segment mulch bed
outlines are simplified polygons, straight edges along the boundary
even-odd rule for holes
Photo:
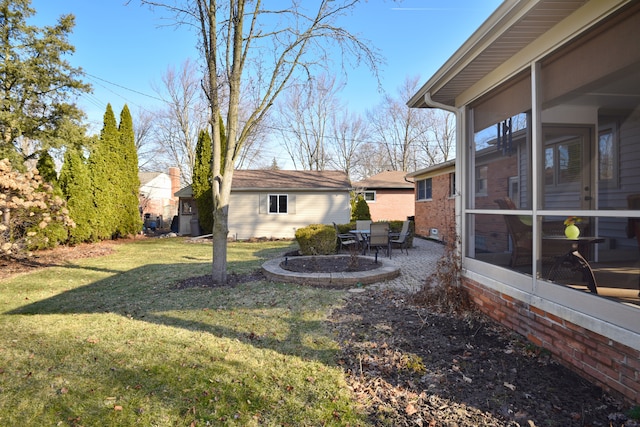
[[[366,410],[373,425],[386,426],[639,426],[639,421],[630,420],[624,415],[622,402],[607,395],[600,389],[558,363],[546,352],[529,344],[524,338],[478,314],[469,314],[463,317],[435,313],[428,308],[414,306],[407,294],[390,291],[370,291],[350,296],[345,306],[332,314],[330,324],[340,344],[341,352],[339,363],[345,368],[350,386],[358,400]]]

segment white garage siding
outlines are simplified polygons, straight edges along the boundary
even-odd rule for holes
[[[342,192],[330,191],[298,191],[274,190],[272,191],[249,191],[235,192],[231,194],[228,225],[229,229],[229,238],[243,240],[255,237],[280,238],[294,238],[296,229],[312,224],[343,224],[350,221],[350,211],[349,194],[346,190]],[[268,195],[288,195],[287,213],[269,213]]]

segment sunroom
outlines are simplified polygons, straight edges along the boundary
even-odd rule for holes
[[[411,107],[443,108],[457,113],[457,159],[459,232],[461,236],[464,273],[467,284],[477,302],[499,319],[541,345],[554,350],[562,359],[606,387],[618,391],[634,400],[638,400],[640,329],[640,3],[627,1],[513,1],[506,1],[408,102]],[[598,361],[596,353],[606,345],[623,349],[608,362]],[[573,224],[578,227],[578,236],[570,234]],[[514,307],[496,311],[495,304]],[[583,343],[595,339],[599,345]]]

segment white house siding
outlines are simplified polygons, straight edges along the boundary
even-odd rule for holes
[[[339,224],[348,223],[350,219],[349,192],[298,191],[274,190],[272,191],[257,191],[235,192],[231,194],[228,225],[229,229],[229,238],[242,240],[254,237],[281,238],[294,238],[296,229],[312,224],[330,224],[334,222]],[[267,198],[268,194],[287,194],[289,198],[289,214],[269,214],[267,207]]]
[[[162,216],[165,221],[171,221],[171,219],[176,213],[176,203],[173,199],[172,190],[172,183],[169,175],[161,173],[148,182],[140,186],[141,203],[144,213],[150,213],[153,217]]]

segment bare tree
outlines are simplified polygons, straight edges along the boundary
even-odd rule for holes
[[[154,114],[144,109],[139,109],[134,119],[135,144],[138,156],[139,168],[144,171],[152,171],[156,169],[156,161],[155,150],[152,137],[153,137],[153,130]]]
[[[365,178],[358,173],[360,169],[358,166],[359,161],[364,160],[359,157],[360,148],[369,138],[369,132],[366,121],[360,115],[346,111],[338,116],[334,115],[331,122],[332,131],[331,156],[330,165],[336,169],[341,170],[348,174],[351,180],[355,179],[359,180]]]
[[[379,148],[379,144],[368,142],[360,145],[356,155],[355,166],[353,173],[353,179],[361,180],[393,168],[389,161],[387,154]]]
[[[337,95],[344,85],[336,82],[336,77],[321,73],[317,78],[310,79],[302,84],[293,86],[286,92],[277,107],[279,127],[284,145],[296,169],[311,170],[325,170],[329,160],[327,138],[332,134],[330,127],[334,119],[342,110]]]
[[[403,171],[415,170],[418,166],[417,161],[416,151],[421,142],[426,140],[427,123],[423,109],[410,109],[405,102],[418,90],[419,77],[407,78],[398,89],[398,97],[393,97],[385,95],[382,103],[367,113],[372,129],[372,139],[374,143],[378,144],[379,148],[384,154],[389,167],[387,169]]]
[[[455,116],[451,113],[444,110],[436,109],[427,109],[425,118],[426,130],[425,134],[426,138],[421,138],[418,143],[419,153],[418,161],[425,167],[431,166],[446,161],[455,156]]]
[[[187,59],[179,69],[169,66],[162,78],[162,87],[155,88],[156,92],[165,100],[165,108],[155,113],[154,124],[154,142],[156,155],[161,156],[167,166],[174,165],[180,169],[181,182],[191,182],[192,171],[195,160],[195,151],[198,135],[200,131],[209,127],[210,115],[207,102],[203,95],[201,87],[203,77],[199,72],[195,63]]]
[[[207,72],[205,88],[210,110],[210,117],[223,117],[226,121],[225,133],[227,146],[223,148],[219,120],[211,120],[212,136],[213,213],[214,217],[212,279],[215,284],[225,284],[227,280],[227,247],[229,203],[234,166],[248,137],[266,116],[284,89],[299,75],[312,75],[313,69],[323,64],[329,64],[337,52],[328,49],[333,46],[340,50],[340,57],[346,54],[355,55],[355,60],[363,60],[374,69],[379,60],[366,41],[361,40],[336,24],[338,18],[350,12],[360,0],[319,0],[315,11],[305,9],[301,2],[293,1],[290,6],[272,10],[264,9],[261,0],[229,0],[221,3],[216,0],[186,0],[180,5],[173,1],[140,0],[145,4],[164,7],[173,13],[177,23],[188,23],[196,27],[200,36],[199,42]],[[241,123],[239,109],[243,94],[252,93],[255,103],[245,122]],[[222,102],[222,93],[228,94],[227,103]]]

